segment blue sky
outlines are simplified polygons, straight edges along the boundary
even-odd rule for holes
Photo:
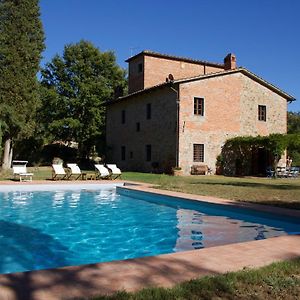
[[[82,39],[90,41],[102,51],[113,50],[116,55],[118,64],[124,68],[128,68],[125,59],[145,49],[168,54],[221,63],[226,54],[232,52],[237,56],[237,64],[246,68],[295,97],[298,100],[288,106],[288,111],[300,111],[300,12],[300,0],[254,0],[248,1],[234,0],[230,1],[220,0],[162,1],[154,0],[149,1],[137,0],[118,1],[110,0],[40,0],[41,14],[46,37],[46,48],[42,64],[51,60],[55,54],[62,54],[64,45],[77,42]]]

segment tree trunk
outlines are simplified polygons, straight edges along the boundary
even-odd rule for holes
[[[3,159],[2,170],[7,170],[11,168],[12,158],[12,151],[13,153],[12,144],[12,140],[9,138],[5,140],[4,152]]]
[[[274,168],[274,172],[273,177],[276,178],[278,177],[277,167],[278,167],[279,160],[277,156],[276,156],[274,160],[274,164],[273,162]]]

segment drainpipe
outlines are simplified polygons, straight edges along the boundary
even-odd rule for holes
[[[174,92],[176,93],[176,138],[175,149],[176,153],[175,160],[175,167],[179,167],[179,121],[180,103],[179,90],[179,86],[178,84],[178,89],[174,88],[174,82],[172,81],[170,81],[170,89]]]

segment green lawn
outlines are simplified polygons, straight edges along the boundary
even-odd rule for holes
[[[218,176],[184,176],[178,177],[161,174],[155,174],[131,172],[123,172],[122,179],[143,182],[157,184],[158,188],[195,194],[213,196],[234,200],[252,202],[291,208],[300,209],[300,178],[294,179],[279,179],[257,178],[252,178],[248,177],[242,178]],[[43,179],[51,179],[51,167],[39,167],[37,168],[28,168],[28,171],[34,173],[34,179],[40,180]],[[1,180],[11,180],[11,171],[0,175]]]
[[[158,188],[201,195],[212,196],[234,200],[252,202],[263,204],[272,205],[291,208],[300,209],[300,178],[294,179],[278,179],[256,178],[242,178],[219,176],[188,176],[180,177],[164,175],[134,173],[128,172],[123,175],[124,179],[158,184]]]
[[[255,270],[247,270],[215,276],[209,276],[194,280],[182,283],[170,289],[160,288],[149,288],[133,293],[120,292],[110,296],[100,296],[91,299],[98,300],[173,300],[177,299],[181,300],[185,299],[189,300],[208,299],[259,299],[263,300],[268,299],[300,299],[300,259],[277,263]]]

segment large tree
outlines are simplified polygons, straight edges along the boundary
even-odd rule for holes
[[[288,122],[288,133],[300,133],[300,112],[288,112],[288,119],[287,124]]]
[[[43,100],[42,110],[40,115],[42,118],[41,123],[45,124],[45,132],[49,132],[52,136],[52,140],[73,141],[78,142],[80,159],[87,159],[92,148],[104,136],[105,118],[105,109],[104,102],[114,97],[115,90],[121,91],[126,85],[125,71],[116,64],[116,59],[113,52],[102,52],[91,43],[86,41],[81,41],[77,43],[65,46],[64,51],[62,56],[56,55],[42,70]]]
[[[299,137],[300,133],[300,112],[288,112],[288,133],[294,134],[298,134]],[[300,164],[300,147],[294,147],[288,149],[288,155],[292,158],[293,162],[293,165],[295,165],[299,166]]]
[[[44,48],[44,34],[40,19],[39,0],[0,0],[0,118],[2,125],[2,132],[4,144],[4,151],[2,169],[10,168],[12,156],[13,142],[15,139],[27,137],[32,133],[34,126],[34,118],[38,102],[38,98],[37,85],[38,87],[37,75],[41,58],[41,54]]]

